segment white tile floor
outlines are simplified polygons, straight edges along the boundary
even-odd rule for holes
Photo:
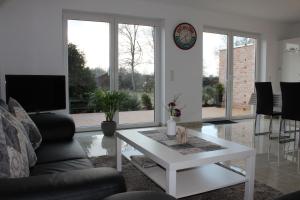
[[[253,136],[253,130],[254,120],[242,120],[235,124],[218,125],[204,124],[201,126],[197,126],[189,127],[201,131],[207,134],[222,138],[255,148],[257,153],[256,170],[256,180],[266,184],[284,193],[287,193],[300,190],[300,170],[299,161],[300,155],[298,149],[298,139],[294,142],[279,144],[277,140],[269,140],[268,136]],[[103,136],[101,132],[87,132],[77,133],[75,137],[78,139],[88,154],[88,156],[115,155],[115,139]],[[238,160],[233,162],[227,163],[243,171],[244,165],[243,161]],[[274,134],[277,134],[279,126],[278,120],[274,120],[273,127]],[[261,131],[267,130],[268,125],[266,120],[262,120],[261,125]]]

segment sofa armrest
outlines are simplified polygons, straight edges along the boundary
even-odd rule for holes
[[[6,179],[0,179],[0,197],[4,199],[12,199],[16,200],[21,199],[36,200],[41,199],[54,200],[61,199],[66,200],[70,199],[75,200],[79,199],[82,200],[98,200],[114,194],[127,191],[126,190],[124,178],[113,168],[106,168],[96,168],[80,170],[76,170],[68,172],[57,173],[48,175],[32,176],[26,178]]]
[[[40,131],[42,136],[43,143],[46,142],[56,142],[61,141],[70,140],[73,138],[75,131],[75,124],[72,118],[68,115],[59,114],[53,113],[42,113],[40,114],[36,114],[30,115],[31,118],[34,122]]]

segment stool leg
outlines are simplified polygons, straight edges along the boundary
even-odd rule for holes
[[[254,127],[254,135],[256,135],[256,132],[257,120],[258,115],[256,114],[255,118]]]
[[[297,123],[295,119],[295,126],[294,139],[294,149],[296,149],[296,137],[297,127]]]
[[[272,124],[273,116],[271,115],[269,126],[269,140],[271,138],[272,132]]]
[[[284,134],[281,136],[282,128],[282,123],[281,121],[280,125],[279,140],[278,138],[279,143],[286,143],[290,142],[295,141],[295,136],[294,138],[290,138],[291,132],[293,131],[287,131],[289,132],[289,136],[285,136]],[[289,130],[291,130],[290,125],[290,121],[289,124]],[[295,124],[295,132],[296,130],[296,122]],[[284,121],[284,127],[285,125],[285,119]],[[284,133],[286,132],[283,130],[283,134]]]
[[[256,114],[254,126],[254,135],[256,136],[265,135],[269,134],[269,131],[265,132],[260,132],[260,123],[258,123],[256,122],[259,120],[259,116],[260,115]],[[259,129],[257,133],[256,131],[257,127],[257,123],[258,125],[258,129]],[[269,129],[270,131],[270,126],[272,126],[272,124],[269,125]]]
[[[281,117],[280,122],[280,126],[279,131],[278,142],[280,143],[281,132],[282,130],[282,125],[283,119]]]

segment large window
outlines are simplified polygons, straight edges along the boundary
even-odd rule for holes
[[[158,61],[159,35],[159,25],[158,21],[120,18],[112,16],[104,16],[87,14],[65,13],[64,22],[66,35],[67,35],[65,44],[67,49],[68,55],[67,63],[68,67],[69,87],[69,109],[75,121],[76,128],[81,129],[98,129],[101,123],[105,118],[100,105],[101,97],[101,93],[106,90],[118,90],[123,93],[124,98],[120,106],[120,110],[116,115],[115,119],[119,125],[125,127],[153,125],[158,124],[158,99],[159,94],[157,89],[159,80],[156,74],[159,65]]]

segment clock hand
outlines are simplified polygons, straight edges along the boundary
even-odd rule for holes
[[[187,35],[186,33],[185,38],[185,42],[187,43],[188,42]]]

